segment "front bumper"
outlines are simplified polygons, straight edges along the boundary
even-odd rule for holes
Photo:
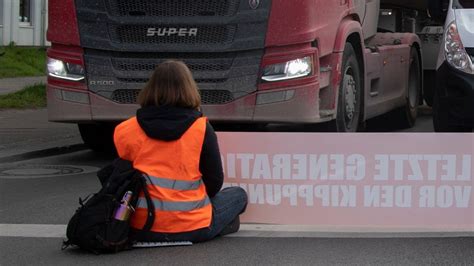
[[[268,91],[261,91],[246,96],[226,105],[203,106],[203,112],[211,121],[218,122],[243,122],[266,123],[314,123],[328,121],[320,117],[319,106],[319,88],[318,83],[312,83],[307,85]],[[259,97],[265,97],[271,94],[285,93],[287,92],[293,96],[290,99],[273,102],[271,103],[259,104]]]
[[[116,122],[125,120],[134,115],[138,107],[137,105],[125,104],[118,104],[98,95],[88,91],[72,90],[64,90],[63,88],[48,84],[47,89],[48,111],[48,120],[56,122],[83,123],[104,122]],[[87,103],[84,101],[79,102],[74,100],[69,100],[64,98],[65,92],[80,95],[87,99]],[[78,97],[72,97],[77,99]]]
[[[437,90],[439,97],[439,113],[442,119],[448,124],[454,126],[474,127],[474,75],[467,74],[453,68],[446,62],[437,70]]]
[[[332,120],[334,117],[330,115],[320,117],[319,98],[319,82],[314,82],[309,84],[276,90],[264,91],[253,93],[227,104],[221,105],[207,105],[203,106],[203,112],[212,122],[233,122],[256,123],[314,123]],[[59,122],[77,122],[82,123],[108,121],[122,121],[134,115],[138,107],[137,105],[125,104],[120,104],[107,99],[90,92],[84,91],[75,91],[78,93],[86,95],[89,103],[82,103],[66,100],[61,97],[62,88],[48,84],[48,102],[49,120]],[[262,104],[257,104],[258,98],[273,93],[277,94],[283,92],[287,92],[290,96],[281,101]]]

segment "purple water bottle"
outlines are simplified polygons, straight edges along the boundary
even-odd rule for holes
[[[116,210],[114,216],[116,220],[124,221],[128,221],[132,212],[133,212],[133,208],[130,206],[130,202],[132,198],[133,194],[133,192],[129,191],[127,191],[123,197],[120,205]]]

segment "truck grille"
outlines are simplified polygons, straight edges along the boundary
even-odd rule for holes
[[[123,104],[135,104],[137,103],[137,99],[140,92],[140,90],[115,90],[112,95],[111,99],[116,102]]]
[[[235,14],[238,8],[239,0],[132,0],[109,0],[109,9],[112,15],[117,16],[157,16],[162,17],[183,16],[187,17],[200,16],[231,16]]]
[[[116,79],[124,83],[141,83],[143,84],[148,82],[148,79],[146,78],[118,78]],[[226,79],[195,79],[195,82],[199,84],[211,84],[222,83],[226,81]]]
[[[203,105],[224,104],[232,102],[234,100],[233,96],[231,92],[226,90],[201,90],[200,93],[201,97],[201,101]]]
[[[233,101],[234,99],[232,94],[230,91],[222,90],[201,90],[200,93],[201,97],[201,101],[203,105],[221,104],[225,104]],[[111,97],[113,101],[123,104],[136,104],[137,100],[140,90],[124,90],[120,89],[122,90],[117,90],[113,92],[112,97]]]
[[[260,1],[259,9],[253,10],[249,7],[248,0],[93,0],[74,0],[81,42],[81,46],[85,48],[116,52],[177,53],[220,53],[259,50],[264,48],[268,19],[270,13],[271,1]]]
[[[85,63],[87,67],[87,79],[91,81],[100,80],[113,81],[114,86],[107,86],[96,83],[88,86],[91,91],[101,96],[119,103],[134,103],[136,98],[135,93],[144,87],[156,66],[161,62],[172,59],[183,61],[191,70],[194,78],[202,93],[202,104],[222,104],[234,101],[257,90],[258,76],[262,57],[264,50],[258,50],[242,52],[208,53],[161,53],[111,52],[89,49],[84,49],[84,55]]]
[[[113,59],[113,65],[115,69],[122,71],[153,71],[157,65],[165,61],[164,59],[140,59]],[[219,60],[219,62],[214,62],[217,60],[184,60],[190,70],[194,72],[197,71],[225,71],[230,69],[232,65],[232,59]],[[181,58],[179,57],[173,57],[176,58]]]
[[[129,44],[159,44],[163,45],[178,44],[185,45],[208,44],[213,44],[228,45],[233,41],[236,30],[236,26],[201,26],[197,27],[197,36],[188,36],[184,37],[176,34],[169,36],[147,36],[147,30],[150,28],[156,28],[156,25],[123,25],[117,27],[115,31],[116,35],[111,38],[118,40],[120,43]],[[188,26],[178,26],[173,27],[180,28],[185,28]]]

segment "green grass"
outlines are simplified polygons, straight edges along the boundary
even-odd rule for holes
[[[45,75],[46,48],[18,47],[10,44],[9,46],[0,47],[0,78],[18,77],[31,76],[40,76]]]
[[[39,84],[30,86],[20,91],[13,93],[5,95],[0,95],[0,109],[16,109],[37,108],[46,107],[46,88],[44,84]]]

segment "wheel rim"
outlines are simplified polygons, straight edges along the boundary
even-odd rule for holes
[[[347,129],[351,129],[356,118],[357,114],[357,103],[358,105],[357,96],[357,85],[356,80],[354,77],[352,66],[348,66],[344,74],[343,83],[343,90],[345,94],[344,97],[345,102],[344,111],[344,116],[346,127]]]

